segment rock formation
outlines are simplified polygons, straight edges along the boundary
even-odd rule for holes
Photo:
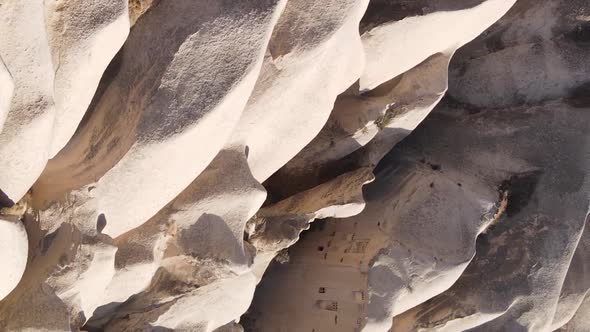
[[[0,331],[8,331],[500,331],[590,331],[590,240],[587,228],[589,195],[590,67],[590,3],[586,0],[218,0],[88,0],[0,0],[0,203]]]

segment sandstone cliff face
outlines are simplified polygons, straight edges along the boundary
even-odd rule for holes
[[[282,0],[212,1],[188,0],[28,1],[0,0],[0,240],[0,331],[387,331],[590,331],[590,240],[588,233],[590,96],[588,56],[590,41],[590,2],[583,0],[417,0]]]

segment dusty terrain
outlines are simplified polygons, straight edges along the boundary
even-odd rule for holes
[[[0,303],[0,331],[215,331],[219,332],[514,331],[590,331],[590,236],[587,228],[590,192],[590,0],[86,0],[0,0]]]

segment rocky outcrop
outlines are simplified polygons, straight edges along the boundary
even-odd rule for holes
[[[9,294],[17,285],[21,278],[26,266],[28,249],[27,240],[27,235],[25,229],[20,221],[16,218],[8,218],[3,215],[0,221],[0,226],[2,239],[1,250],[1,258],[5,263],[6,269],[1,273],[2,283],[0,290],[0,296],[3,298]]]
[[[3,18],[0,56],[13,80],[14,91],[0,137],[0,188],[15,203],[24,195],[41,173],[48,159],[52,157],[67,143],[85,113],[105,69],[126,38],[128,32],[127,3],[121,0],[89,1],[82,6],[74,1],[30,1],[26,2],[4,1],[0,14]]]
[[[0,331],[285,331],[544,330],[585,331],[588,306],[588,243],[586,225],[588,206],[588,147],[587,26],[589,5],[582,0],[439,0],[286,0],[204,1],[199,0],[0,1],[0,256],[5,267],[0,273]]]
[[[581,70],[585,49],[583,42],[566,37],[583,34],[582,7],[578,4],[548,1],[541,3],[518,4],[499,22],[459,53],[452,63],[449,95],[438,109],[378,164],[375,181],[365,189],[366,208],[359,215],[341,220],[331,218],[314,228],[288,251],[289,263],[272,265],[259,286],[252,306],[243,321],[248,331],[270,331],[293,324],[288,330],[447,331],[563,330],[584,331],[587,325],[582,317],[588,313],[583,301],[587,294],[584,229],[588,207],[588,185],[585,174],[588,167],[588,124],[584,85],[567,79],[571,72]],[[565,64],[550,69],[563,71],[563,81],[544,74],[548,68],[521,55],[519,45],[497,47],[504,38],[514,38],[513,43],[528,43],[533,36],[544,61]],[[551,30],[554,35],[545,39],[535,36],[530,20],[537,22],[539,14],[568,17]],[[529,90],[519,88],[495,90],[514,81],[535,85]],[[521,61],[517,68],[528,75],[516,77],[512,68],[516,60]],[[368,151],[379,142],[378,137],[357,151]],[[322,178],[311,169],[303,178]],[[519,38],[508,32],[526,28]],[[512,97],[516,90],[525,96],[519,100]],[[481,91],[482,100],[469,91]],[[418,82],[427,81],[424,74]],[[505,61],[495,62],[500,55]]]

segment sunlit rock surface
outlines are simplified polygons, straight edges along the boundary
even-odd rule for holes
[[[590,112],[589,82],[590,4],[587,0],[222,0],[89,0],[0,0],[0,262],[0,331],[322,331],[588,331],[590,327],[590,245],[587,228]]]

